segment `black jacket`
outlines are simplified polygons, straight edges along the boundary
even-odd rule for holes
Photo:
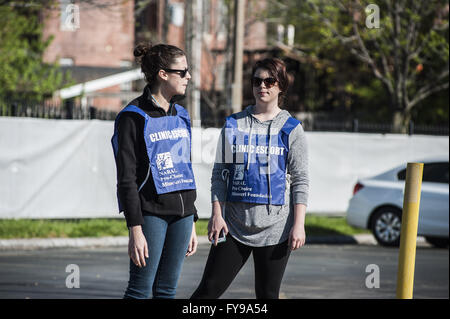
[[[128,227],[145,224],[142,215],[168,215],[187,216],[195,213],[194,218],[195,222],[198,218],[194,202],[196,198],[196,190],[186,190],[157,195],[151,172],[146,183],[138,193],[138,188],[143,182],[147,176],[149,160],[146,148],[143,134],[145,121],[142,116],[134,112],[123,112],[118,121],[118,150],[116,159],[117,175],[117,188],[118,196],[123,208]],[[130,102],[129,105],[134,105],[139,107],[151,117],[161,117],[169,115],[176,115],[176,110],[173,106],[167,114],[161,107],[154,104],[151,97],[149,87],[146,86],[142,95]]]

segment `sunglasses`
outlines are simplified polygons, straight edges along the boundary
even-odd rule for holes
[[[169,73],[178,73],[182,79],[183,78],[186,76],[186,75],[188,71],[188,68],[187,68],[183,70],[175,69],[162,69],[165,71]]]
[[[272,77],[267,77],[269,78],[262,79],[258,77],[253,77],[252,79],[252,83],[254,87],[259,87],[263,81],[266,88],[270,88],[275,85],[277,81],[276,79]]]

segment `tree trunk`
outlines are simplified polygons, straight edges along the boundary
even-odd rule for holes
[[[408,110],[406,106],[405,107],[406,102],[404,96],[399,99],[394,96],[391,100],[391,106],[393,111],[392,118],[392,132],[394,133],[407,134],[409,127],[409,123],[411,119],[411,114]]]
[[[408,127],[410,115],[406,113],[406,110],[404,98],[399,90],[398,91],[397,87],[393,94],[391,94],[391,102],[392,118],[391,122],[392,126],[392,133],[399,133],[404,134],[408,133]]]
[[[408,131],[408,121],[403,111],[401,110],[395,110],[393,114],[392,121],[393,128],[392,129],[393,133],[399,133],[406,134]]]

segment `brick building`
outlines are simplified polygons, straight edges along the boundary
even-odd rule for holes
[[[131,0],[111,3],[109,1],[75,2],[75,7],[70,1],[60,0],[59,8],[44,12],[44,39],[53,36],[53,40],[44,55],[44,62],[58,62],[63,70],[69,70],[77,85],[119,74],[133,69],[133,50],[135,41],[134,36],[135,21],[134,16],[134,1]],[[80,102],[86,106],[94,106],[107,109],[119,109],[123,102],[129,98],[131,87],[130,82],[125,82],[121,84],[116,84],[112,81],[113,85],[104,84],[93,90],[79,90],[83,97]],[[101,4],[109,3],[104,8]]]
[[[59,10],[53,10],[46,17],[44,23],[44,38],[53,35],[54,39],[45,54],[44,59],[49,62],[58,61],[63,69],[70,70],[77,83],[66,96],[75,97],[85,106],[93,106],[118,111],[128,101],[140,93],[144,84],[141,76],[134,72],[138,67],[134,64],[133,49],[138,42],[150,40],[154,43],[166,43],[175,45],[185,50],[189,59],[192,46],[201,45],[201,71],[200,80],[202,115],[206,116],[227,108],[226,101],[231,89],[233,50],[233,12],[229,12],[224,0],[202,0],[200,17],[201,44],[189,42],[192,32],[192,24],[199,21],[193,21],[190,6],[192,2],[176,0],[130,0],[124,1],[106,0],[76,1],[72,4],[70,0],[60,0]],[[248,66],[253,60],[267,53],[267,26],[253,17],[265,7],[265,1],[246,1],[246,12],[244,50],[244,64]],[[120,75],[112,83],[123,82],[106,87],[112,75]],[[244,94],[244,104],[248,103],[248,95]],[[244,90],[248,84],[244,81]],[[147,4],[141,7],[142,1]]]

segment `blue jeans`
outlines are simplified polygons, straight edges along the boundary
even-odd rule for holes
[[[145,258],[146,266],[141,268],[137,267],[130,258],[130,277],[124,298],[145,299],[150,297],[150,293],[153,292],[153,298],[175,298],[176,289],[181,270],[191,237],[193,221],[193,215],[184,217],[174,216],[143,216],[145,223],[142,228],[145,237],[147,241],[149,258]]]

